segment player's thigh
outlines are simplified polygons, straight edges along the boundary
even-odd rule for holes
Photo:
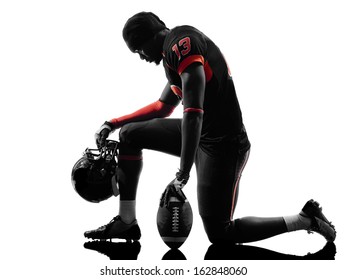
[[[152,119],[154,120],[147,121],[130,123],[122,127],[122,128],[119,134],[121,145],[127,145],[134,148],[139,149],[147,149],[154,150],[178,156],[180,155],[181,147],[181,119]]]
[[[234,190],[236,178],[236,174],[238,159],[238,153],[236,149],[231,149],[225,153],[221,153],[217,156],[210,155],[199,148],[196,161],[198,186],[198,196],[199,212],[202,217],[213,217],[221,221],[230,219],[233,200],[235,195]]]

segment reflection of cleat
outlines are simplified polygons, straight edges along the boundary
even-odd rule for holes
[[[141,236],[141,232],[136,219],[130,224],[127,224],[122,221],[120,216],[117,216],[111,220],[107,225],[102,226],[95,230],[87,231],[84,234],[85,237],[88,238],[103,240],[115,238],[130,240],[139,240]]]
[[[327,242],[325,246],[320,250],[317,252],[312,254],[310,253],[303,257],[303,259],[308,260],[333,260],[335,259],[336,251],[336,247],[334,243],[332,242]]]
[[[140,251],[141,247],[140,243],[138,241],[130,242],[124,242],[116,243],[105,241],[93,241],[89,242],[85,242],[84,247],[87,249],[96,251],[107,256],[112,260],[136,260]]]
[[[318,205],[320,204],[312,199],[305,204],[305,205],[302,210],[302,211],[301,215],[306,214],[312,220],[312,224],[308,230],[309,233],[316,232],[320,234],[325,237],[327,241],[332,242],[334,241],[336,237],[336,233],[335,228],[330,221],[327,220],[327,219],[322,212],[322,208]]]

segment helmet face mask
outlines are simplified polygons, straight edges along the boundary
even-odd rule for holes
[[[116,158],[117,154],[118,142],[108,140],[106,146],[99,150],[97,149],[91,149],[87,148],[84,153],[82,158],[77,161],[73,167],[71,177],[72,184],[76,192],[85,200],[96,203],[107,199],[114,195],[118,195],[117,180],[117,163]]]

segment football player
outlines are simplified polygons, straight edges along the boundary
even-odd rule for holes
[[[298,214],[292,216],[267,218],[255,217],[247,217],[233,220],[233,214],[236,206],[241,175],[248,159],[251,145],[248,139],[234,85],[227,63],[220,50],[208,36],[192,26],[180,26],[170,29],[152,12],[141,12],[128,19],[123,30],[123,37],[130,50],[148,62],[158,64],[162,62],[168,81],[159,99],[131,114],[115,118],[105,122],[96,133],[96,142],[99,147],[103,146],[110,133],[120,128],[119,168],[118,172],[120,199],[119,213],[110,223],[95,230],[87,231],[84,235],[89,238],[100,239],[122,238],[129,239],[140,239],[140,233],[136,217],[136,192],[142,167],[142,149],[150,149],[180,157],[179,170],[170,185],[176,188],[182,188],[187,184],[193,163],[196,165],[197,179],[197,189],[199,212],[208,238],[213,243],[226,240],[237,243],[251,242],[267,238],[290,231],[301,230],[314,231],[322,235],[329,241],[334,241],[336,234],[333,225],[327,220],[317,202],[309,200]],[[181,119],[166,118],[182,102],[184,111]]]

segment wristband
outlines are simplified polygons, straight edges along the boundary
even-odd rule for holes
[[[179,169],[179,170],[176,174],[176,178],[180,181],[184,180],[187,181],[188,181],[189,177],[190,177],[188,172],[185,172]]]

